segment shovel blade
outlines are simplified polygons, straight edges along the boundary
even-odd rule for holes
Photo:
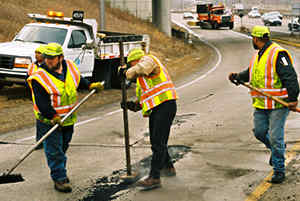
[[[24,181],[24,180],[21,174],[2,174],[0,177],[0,184],[13,183],[21,182]]]

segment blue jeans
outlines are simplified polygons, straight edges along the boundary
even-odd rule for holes
[[[255,108],[254,115],[254,134],[256,138],[260,141],[265,144],[265,146],[271,150],[272,161],[274,172],[285,172],[285,151],[284,132],[284,128],[287,117],[289,113],[289,109],[287,108],[274,109],[268,110]]]
[[[46,155],[48,166],[50,169],[51,178],[55,181],[61,181],[67,178],[66,170],[66,166],[67,158],[65,154],[69,146],[69,142],[71,141],[73,133],[73,125],[71,126],[60,127],[57,129],[45,139],[43,143],[45,155]],[[37,128],[37,133],[42,136],[46,134],[48,130],[49,130],[54,126],[47,124],[46,124],[38,120],[37,119],[36,130]]]

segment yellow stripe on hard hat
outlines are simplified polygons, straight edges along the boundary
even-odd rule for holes
[[[262,38],[268,36],[266,37],[270,37],[270,31],[268,27],[264,26],[260,26],[256,25],[258,26],[254,26],[252,30],[251,36],[256,37]]]
[[[52,57],[56,56],[61,55],[63,54],[63,50],[61,45],[57,43],[50,43],[45,46],[45,50],[43,54],[47,57],[48,56]]]
[[[47,46],[43,44],[41,45],[37,48],[36,48],[35,52],[38,52],[42,54],[45,52],[46,47]]]
[[[127,58],[127,62],[131,62],[132,61],[137,60],[143,57],[145,54],[143,50],[139,48],[135,48],[131,50],[130,51]]]

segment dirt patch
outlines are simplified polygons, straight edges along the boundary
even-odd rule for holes
[[[283,182],[283,184],[273,184],[268,191],[258,200],[261,201],[265,201],[269,200],[276,201],[299,201],[300,199],[299,184],[300,186],[300,165],[299,156],[298,156],[290,162],[286,168],[286,181]]]
[[[213,168],[217,171],[223,174],[229,179],[232,179],[246,175],[252,172],[254,171],[250,169],[235,168],[237,169],[231,168],[233,167],[221,166],[216,164],[208,163],[209,166]]]

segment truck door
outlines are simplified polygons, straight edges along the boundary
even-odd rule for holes
[[[68,59],[73,60],[77,65],[77,66],[83,77],[91,77],[94,65],[94,54],[93,50],[82,50],[82,45],[86,43],[87,39],[87,35],[85,31],[83,30],[72,30],[69,40],[67,44],[67,47],[64,53],[67,60]]]

